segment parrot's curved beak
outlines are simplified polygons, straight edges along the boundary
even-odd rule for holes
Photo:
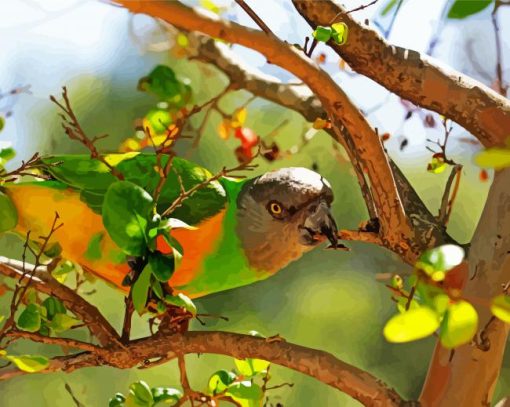
[[[327,239],[330,241],[332,247],[335,248],[338,246],[338,229],[335,221],[331,213],[330,207],[325,200],[319,200],[321,201],[311,203],[306,209],[306,216],[303,223],[299,226],[301,243],[308,246],[316,245]]]

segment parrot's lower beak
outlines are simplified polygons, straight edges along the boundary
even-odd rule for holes
[[[322,242],[327,238],[330,242],[332,247],[335,248],[338,246],[338,231],[336,223],[332,216],[329,205],[325,201],[321,200],[321,201],[310,204],[307,209],[307,214],[303,224],[299,227],[300,231],[300,239],[302,244],[307,245],[315,245]]]

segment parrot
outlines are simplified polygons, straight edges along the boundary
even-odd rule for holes
[[[158,213],[163,213],[177,198],[181,192],[202,183],[202,187],[181,202],[170,215],[190,227],[172,227],[170,234],[182,247],[182,258],[168,282],[173,293],[181,293],[192,299],[254,283],[268,278],[321,243],[329,240],[334,248],[338,243],[337,226],[331,212],[333,194],[330,183],[315,171],[298,167],[277,169],[251,178],[237,179],[226,176],[207,182],[214,175],[204,168],[178,156],[172,158],[171,169],[164,180],[156,205]],[[105,228],[102,215],[103,202],[108,188],[118,180],[111,170],[115,169],[124,179],[141,187],[150,194],[154,193],[162,176],[161,168],[167,164],[168,156],[158,157],[155,153],[132,152],[102,155],[103,160],[80,154],[39,157],[39,166],[46,179],[4,184],[0,189],[0,194],[7,196],[18,214],[12,232],[25,236],[30,231],[33,237],[47,234],[57,213],[63,225],[51,237],[51,242],[58,242],[61,248],[60,256],[80,266],[124,291],[129,290],[125,280],[130,271],[129,259]],[[172,249],[167,240],[157,239],[157,250],[165,253]]]

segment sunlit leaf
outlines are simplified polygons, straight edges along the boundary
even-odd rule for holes
[[[390,342],[399,343],[412,341],[427,337],[439,328],[439,319],[437,314],[431,309],[427,307],[421,307],[419,308],[411,309],[404,313],[393,316],[386,324],[383,332],[386,339]]]
[[[177,389],[168,387],[157,387],[152,389],[152,393],[154,401],[154,407],[162,406],[173,406],[177,404],[180,400],[183,395],[181,391]]]
[[[153,199],[145,190],[133,183],[126,181],[119,181],[112,184],[108,189],[105,195],[102,212],[103,216],[103,223],[108,233],[112,239],[125,253],[135,256],[140,256],[144,254],[147,248],[145,232],[153,205]]]
[[[133,304],[136,311],[141,315],[146,305],[152,271],[150,264],[147,264],[144,268],[140,275],[137,279],[132,287],[132,294]]]
[[[510,295],[501,295],[495,297],[492,301],[491,308],[491,312],[498,318],[506,323],[510,323]]]
[[[2,116],[0,116],[0,132],[2,131],[5,126],[5,118]]]
[[[447,348],[453,348],[461,345],[470,342],[476,332],[478,324],[478,314],[472,305],[465,301],[460,301],[450,305],[446,312],[441,325],[440,336],[441,344]]]
[[[121,393],[116,393],[109,401],[108,407],[124,407],[125,405],[124,403],[126,400],[125,396]]]
[[[0,164],[3,164],[9,161],[15,157],[17,155],[16,154],[15,150],[11,147],[6,147],[2,149],[0,149]],[[1,132],[1,128],[0,130]]]
[[[49,361],[47,357],[36,355],[20,355],[18,356],[8,355],[4,357],[16,365],[18,369],[29,373],[33,373],[41,371],[47,368],[49,364]]]
[[[332,34],[333,31],[331,27],[318,26],[311,35],[318,41],[323,42],[327,42],[331,38]]]
[[[237,377],[235,373],[224,370],[220,370],[211,375],[208,384],[209,393],[214,395],[225,391],[228,386],[235,381]]]
[[[448,12],[448,18],[455,19],[462,19],[479,12],[483,10],[491,4],[494,0],[455,0],[455,1]]]
[[[479,166],[483,168],[492,168],[498,170],[508,167],[510,167],[510,149],[506,148],[492,148],[483,151],[476,155],[474,159],[475,163]]]
[[[243,360],[236,359],[234,360],[237,370],[238,368],[239,373],[246,377],[250,377],[258,374],[266,372],[271,362],[259,359],[247,358]]]
[[[146,115],[143,120],[143,127],[149,129],[152,139],[147,140],[148,143],[153,144],[157,146],[161,144],[166,138],[166,134],[167,130],[173,121],[172,117],[168,110],[160,109],[151,109]]]
[[[139,381],[131,384],[129,388],[130,393],[143,403],[147,403],[149,406],[153,401],[153,396],[150,388],[145,381]]]
[[[447,167],[447,165],[444,161],[443,159],[439,158],[433,157],[430,162],[427,166],[427,171],[436,174],[442,173]]]
[[[219,14],[221,10],[222,9],[213,2],[214,1],[208,0],[200,0],[199,2],[200,6],[216,14]]]
[[[49,326],[54,332],[59,333],[67,330],[81,323],[79,319],[74,318],[64,313],[56,313],[49,324]]]
[[[17,326],[21,329],[30,332],[36,332],[40,329],[41,325],[41,320],[40,307],[36,304],[29,304],[23,311],[20,315],[17,322]]]
[[[66,281],[67,277],[71,271],[75,270],[75,266],[72,262],[68,261],[64,261],[59,264],[51,273],[51,274],[58,282],[63,283]]]
[[[260,386],[250,381],[244,381],[240,382],[235,382],[228,386],[227,394],[231,396],[234,400],[238,402],[244,407],[254,407],[259,406],[263,396],[263,392]]]
[[[332,32],[331,36],[335,43],[339,44],[337,45],[342,45],[346,43],[348,35],[348,27],[345,23],[342,22],[331,24]]]
[[[125,153],[128,152],[138,151],[142,149],[142,144],[141,146],[140,140],[133,138],[126,138],[121,144],[119,148],[119,152]]]
[[[426,251],[421,255],[416,264],[415,267],[423,271],[431,277],[437,272],[444,272],[449,270],[460,264],[463,260],[465,254],[463,249],[459,246],[451,244],[447,244]],[[441,278],[436,276],[436,281],[440,281],[445,278],[443,274]]]

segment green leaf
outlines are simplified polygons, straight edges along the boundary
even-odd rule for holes
[[[5,118],[2,116],[0,116],[0,132],[2,131],[5,126]]]
[[[400,313],[404,313],[408,310],[406,310],[408,299],[404,297],[399,297],[397,300],[397,308]],[[417,300],[413,298],[409,306],[409,310],[418,308],[421,306],[420,305]]]
[[[10,197],[3,192],[0,191],[0,233],[3,233],[12,229],[17,225],[18,221],[18,214],[15,206]]]
[[[183,308],[194,316],[196,315],[197,311],[195,304],[194,304],[190,298],[185,295],[181,293],[177,294],[179,295],[173,296],[167,295],[165,298],[165,302],[168,304],[174,305]]]
[[[58,242],[54,242],[54,243],[49,244],[45,250],[44,251],[44,255],[52,259],[57,257],[61,255],[62,251],[62,247],[61,246]]]
[[[323,42],[327,42],[331,38],[333,31],[331,27],[318,26],[312,34],[314,38],[318,41]]]
[[[441,325],[440,336],[441,344],[446,348],[454,348],[463,344],[470,342],[476,332],[478,324],[478,314],[472,305],[465,301],[460,301],[454,304],[451,304],[446,312]]]
[[[63,284],[66,280],[69,273],[75,269],[74,263],[73,263],[69,261],[63,261],[65,262],[61,262],[57,268],[51,272],[51,275],[59,282]]]
[[[229,385],[235,381],[237,377],[235,373],[225,370],[219,370],[212,375],[209,380],[208,385],[209,393],[213,395],[221,393],[225,391]]]
[[[134,395],[137,400],[149,405],[154,401],[152,393],[150,388],[145,381],[139,381],[131,384],[129,388],[130,393]]]
[[[144,119],[144,127],[149,127],[151,131],[151,135],[154,136],[162,135],[166,134],[168,127],[172,124],[173,120],[171,115],[168,110],[164,109],[151,109],[146,115]]]
[[[46,308],[47,314],[47,318],[51,320],[57,313],[60,313],[65,314],[67,311],[64,305],[60,300],[55,297],[47,297],[42,303],[42,307]]]
[[[16,365],[18,369],[30,373],[38,372],[47,368],[49,364],[49,361],[47,357],[36,355],[22,355],[18,356],[8,355],[4,357]]]
[[[0,163],[4,164],[5,163],[12,159],[16,156],[16,154],[15,150],[11,147],[7,147],[0,150]],[[1,128],[0,130],[1,132]]]
[[[182,396],[183,395],[181,391],[173,388],[167,387],[157,387],[152,389],[152,394],[154,402],[156,407],[159,405],[164,406],[172,406],[178,403]]]
[[[184,106],[190,99],[191,95],[191,87],[184,81],[179,80],[176,76],[174,72],[170,67],[163,65],[158,65],[153,69],[149,75],[140,79],[138,83],[138,89],[144,91],[151,93],[157,96],[160,100],[168,102],[170,106],[177,108]]]
[[[385,337],[389,342],[400,343],[416,340],[429,336],[439,327],[439,319],[437,314],[431,309],[427,307],[422,307],[418,308],[412,309],[404,313],[393,316],[385,325],[383,333]]]
[[[474,159],[475,163],[479,166],[483,168],[492,168],[498,170],[505,168],[510,167],[510,149],[506,148],[491,148],[483,151],[476,155]]]
[[[265,373],[271,362],[259,359],[247,358],[243,360],[236,359],[234,360],[236,367],[241,374],[246,377],[251,377],[256,375],[260,373]]]
[[[41,325],[41,320],[40,307],[36,304],[29,304],[23,311],[20,315],[17,322],[17,326],[21,329],[30,332],[36,332],[40,329]]]
[[[446,244],[426,251],[421,255],[416,264],[415,267],[423,271],[431,277],[436,272],[445,272],[460,264],[463,260],[465,255],[464,250],[459,246],[450,244]]]
[[[348,35],[348,27],[345,23],[341,22],[339,23],[335,23],[331,25],[332,31],[332,37],[335,42],[339,45],[342,45],[346,43]]]
[[[481,11],[487,7],[491,4],[493,0],[456,0],[453,4],[448,13],[448,18],[453,19],[462,19],[477,13]]]
[[[492,299],[491,312],[498,318],[506,323],[510,323],[510,296],[506,295],[500,295]]]
[[[132,296],[134,308],[141,315],[145,307],[147,301],[148,291],[149,290],[152,271],[150,264],[149,264],[144,267],[142,272],[132,287]]]
[[[151,288],[154,293],[159,299],[163,299],[164,298],[164,294],[163,289],[161,284],[158,280],[154,279],[151,279]]]
[[[261,388],[256,384],[249,381],[243,381],[241,382],[235,382],[228,386],[228,390],[226,394],[231,396],[235,400],[241,403],[242,407],[253,407],[260,406],[260,402],[263,397],[263,393]]]
[[[128,254],[134,256],[141,256],[146,252],[147,244],[145,233],[153,206],[153,199],[144,189],[128,181],[119,181],[111,185],[108,189],[104,199],[102,213],[104,225],[113,241]]]
[[[396,5],[398,0],[389,0],[385,7],[383,8],[381,12],[381,16],[384,16],[388,14]]]
[[[50,322],[49,326],[54,332],[59,333],[65,331],[81,323],[81,321],[77,319],[67,315],[64,313],[57,313]]]
[[[151,267],[153,275],[155,276],[157,280],[162,282],[166,282],[170,279],[174,272],[175,268],[175,260],[173,254],[166,255],[158,251],[149,254],[149,263]]]
[[[109,401],[108,407],[124,407],[125,405],[124,403],[126,400],[125,396],[121,393],[116,393]]]

